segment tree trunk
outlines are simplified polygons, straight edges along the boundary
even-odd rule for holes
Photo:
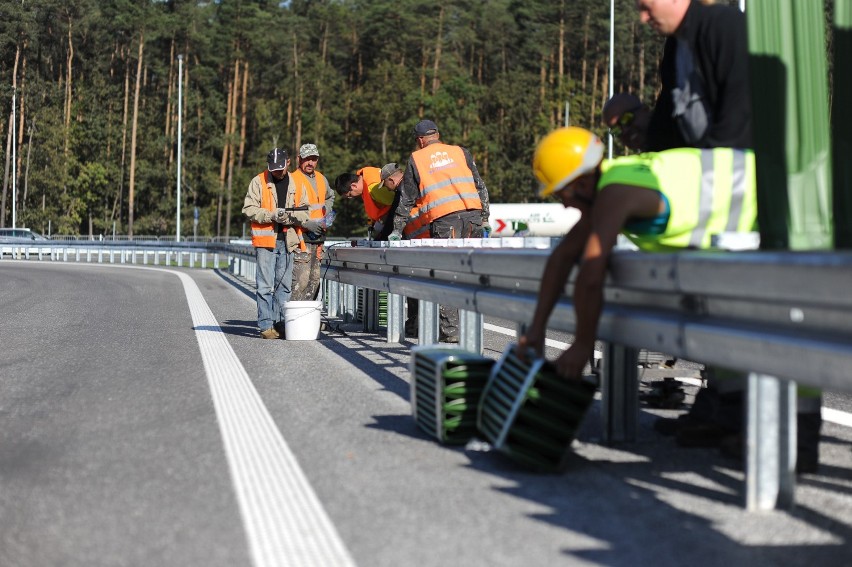
[[[236,132],[237,113],[236,110],[238,105],[240,81],[240,69],[241,63],[239,59],[236,59],[234,69],[233,92],[233,111],[230,118],[229,154],[228,163],[225,223],[225,234],[226,238],[230,237],[230,233],[232,201],[233,173],[235,157],[234,144],[234,136]]]
[[[561,9],[560,14],[559,32],[557,74],[558,78],[557,85],[557,91],[560,96],[565,96],[564,89],[564,76],[565,54],[565,27],[564,4],[564,0],[560,4]],[[557,106],[557,124],[563,124],[563,104],[559,100]]]
[[[233,78],[228,81],[228,95],[225,121],[224,142],[220,168],[218,195],[217,204],[217,237],[221,236],[223,197],[230,146],[229,140],[232,108],[234,95]]]
[[[244,60],[243,64],[244,68],[243,73],[242,98],[241,105],[241,116],[240,139],[238,158],[238,168],[241,169],[244,167],[244,161],[247,131],[247,90],[249,74],[249,62]]]
[[[28,190],[28,182],[32,144],[32,140],[35,127],[35,122],[34,120],[30,122],[29,129],[29,135],[28,139],[26,163],[25,167],[23,189],[22,210],[25,210]]]
[[[72,37],[72,26],[69,15],[68,30],[68,53],[66,67],[65,104],[64,159],[63,168],[64,166],[63,185],[63,196],[67,191],[67,169],[70,144],[70,127],[72,103],[72,67],[74,52]]]
[[[439,11],[438,31],[435,50],[435,57],[433,65],[432,95],[434,96],[437,92],[440,86],[440,82],[439,71],[442,52],[442,43],[443,23],[445,10],[443,4]]]
[[[588,42],[590,18],[590,13],[587,12],[584,24],[583,39],[583,48],[581,78],[581,91],[585,97],[586,94],[586,88],[588,64]]]
[[[164,138],[165,136],[164,155],[169,169],[174,161],[174,144],[172,142],[174,133],[173,128],[172,116],[174,107],[172,100],[173,95],[176,90],[176,72],[174,68],[175,56],[175,39],[173,35],[170,44],[168,82],[166,101]]]
[[[293,62],[294,84],[296,87],[296,100],[294,114],[295,122],[294,147],[297,151],[301,144],[302,124],[303,94],[303,87],[299,71],[299,58],[297,40],[295,32],[293,35]]]
[[[128,237],[132,239],[133,235],[135,190],[135,179],[136,157],[138,115],[142,73],[143,69],[144,29],[140,34],[138,49],[138,54],[137,69],[134,96],[131,132],[130,166],[129,177],[128,210]]]
[[[124,101],[123,106],[122,133],[122,140],[120,168],[120,175],[118,191],[115,198],[111,220],[118,220],[120,225],[120,212],[123,208],[123,186],[125,178],[125,173],[127,146],[126,148],[129,110],[130,86],[130,61],[128,56],[125,61]],[[124,50],[129,56],[129,47]]]
[[[599,61],[596,60],[594,66],[592,85],[591,108],[590,107],[589,121],[588,128],[592,128],[592,124],[596,110],[597,92],[598,81],[599,67]]]
[[[16,187],[20,186],[18,182],[21,174],[23,157],[22,152],[25,136],[26,95],[26,86],[27,59],[26,51],[28,42],[24,39],[23,43],[21,63],[21,82],[20,93],[18,99],[18,134],[16,138],[18,144],[15,153],[17,158],[16,169],[16,177],[15,181]]]
[[[5,168],[2,193],[2,203],[0,203],[0,227],[6,227],[6,205],[8,192],[9,176],[9,172],[11,161],[11,149],[13,128],[15,127],[13,118],[14,110],[10,110],[10,116],[8,125],[5,164]],[[21,51],[21,47],[19,44],[16,49],[15,61],[13,67],[13,74],[12,81],[13,93],[16,91],[17,85],[17,72]],[[13,94],[13,102],[17,97]]]

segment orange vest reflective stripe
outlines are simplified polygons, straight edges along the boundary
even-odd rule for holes
[[[325,177],[318,171],[314,172],[317,189],[315,191],[308,176],[298,169],[289,175],[291,175],[296,186],[296,190],[294,206],[297,207],[301,206],[301,196],[303,192],[308,196],[309,217],[312,219],[322,219],[325,215],[324,206],[326,194],[326,187],[327,183]],[[301,227],[294,227],[299,239],[299,247],[302,252],[307,250],[303,236],[304,229]],[[318,258],[321,253],[321,246],[317,246],[317,252]]]
[[[467,210],[482,210],[482,204],[473,179],[473,173],[467,165],[464,153],[460,147],[441,143],[434,143],[413,153],[412,156],[420,178],[420,194],[416,201],[419,211],[419,217],[423,219],[422,223],[429,223],[450,213]]]
[[[361,169],[355,173],[362,178],[362,191],[361,196],[367,216],[373,221],[377,221],[384,217],[390,209],[390,205],[383,205],[374,201],[369,191],[369,187],[378,183],[381,181],[381,172],[380,168],[367,166]]]
[[[428,238],[431,236],[430,223],[426,222],[424,218],[420,217],[418,207],[415,206],[411,208],[409,219],[403,230],[403,234],[409,239]]]
[[[263,223],[251,222],[252,245],[255,247],[275,248],[277,236],[275,230],[275,222]],[[275,211],[275,200],[271,183],[269,182],[268,171],[264,171],[257,175],[262,187],[261,192],[261,208],[271,211]]]

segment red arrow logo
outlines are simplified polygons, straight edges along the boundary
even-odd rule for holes
[[[505,221],[504,223],[504,221],[500,219],[496,219],[497,227],[495,231],[496,232],[500,232],[507,226]]]

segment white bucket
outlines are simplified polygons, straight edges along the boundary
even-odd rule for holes
[[[316,340],[319,336],[321,317],[322,301],[288,301],[283,304],[283,311],[285,327],[285,338],[288,340]]]

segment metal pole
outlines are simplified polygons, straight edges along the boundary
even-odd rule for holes
[[[177,144],[177,183],[176,198],[177,202],[176,215],[176,242],[180,242],[181,226],[181,164],[182,142],[182,68],[183,54],[177,55],[179,66],[178,103],[178,121]]]
[[[609,90],[608,97],[612,98],[614,91],[614,50],[615,4],[615,0],[610,0],[610,39],[609,70]],[[613,146],[613,138],[611,132],[608,138],[608,158],[612,160]]]
[[[12,114],[12,118],[10,126],[12,129],[12,229],[16,228],[16,204],[17,200],[16,191],[16,124],[16,87],[13,87]]]

